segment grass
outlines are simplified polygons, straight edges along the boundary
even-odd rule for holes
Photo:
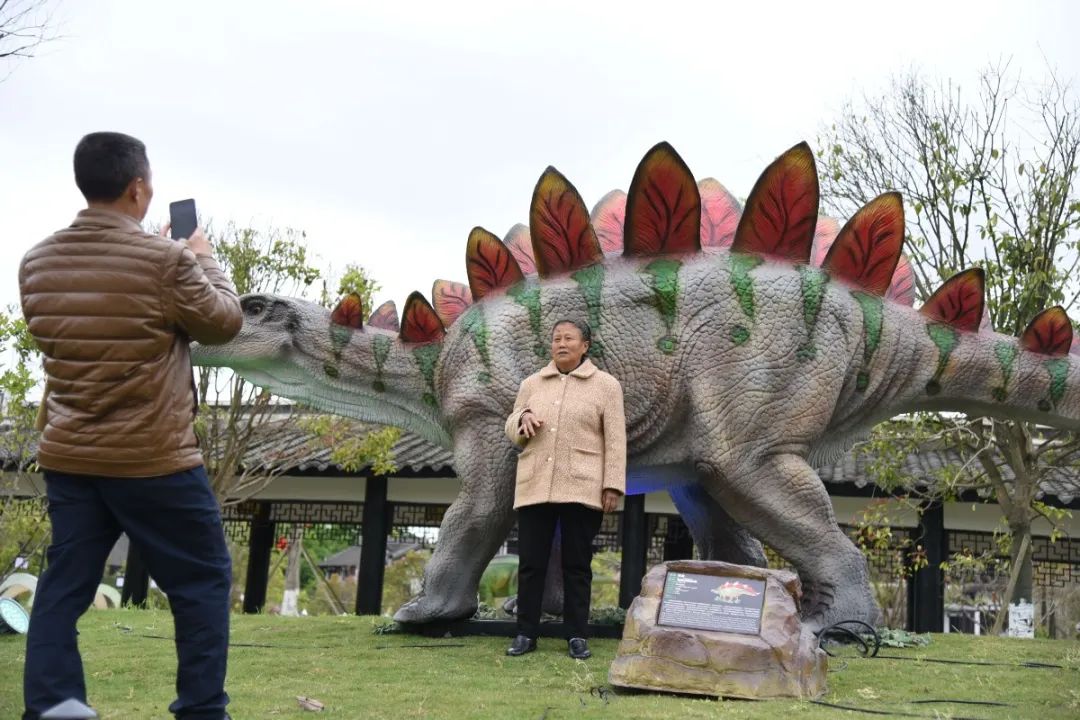
[[[283,618],[274,616],[234,616],[228,686],[235,720],[313,716],[298,706],[296,695],[314,697],[326,705],[321,717],[388,719],[419,718],[618,718],[805,718],[870,717],[798,701],[747,702],[610,691],[606,675],[617,641],[592,641],[594,657],[584,662],[568,659],[563,641],[541,639],[539,652],[520,658],[505,658],[506,638],[431,639],[395,634],[373,635],[374,618],[340,617]],[[883,711],[912,713],[923,717],[1012,718],[1080,718],[1080,642],[935,635],[927,648],[881,650],[912,661],[851,658],[831,661],[827,702]],[[175,664],[172,642],[145,636],[172,636],[171,616],[163,611],[113,610],[88,612],[80,622],[80,638],[91,701],[103,719],[170,718],[165,709],[172,698]],[[19,717],[24,637],[0,635],[0,718]],[[1008,707],[986,707],[956,704],[910,704],[919,698],[1007,702]],[[1010,666],[979,666],[927,663],[926,658],[1006,663]],[[1067,669],[1034,669],[1015,666],[1024,660],[1064,665]],[[277,646],[244,648],[243,643]]]

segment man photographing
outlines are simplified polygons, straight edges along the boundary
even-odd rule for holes
[[[177,699],[168,709],[178,718],[223,719],[229,699],[224,689],[228,641],[231,566],[217,503],[209,484],[193,427],[197,406],[188,342],[227,343],[239,332],[243,317],[234,287],[215,261],[206,235],[197,228],[186,241],[148,234],[140,228],[154,194],[144,143],[125,134],[105,132],[84,136],[74,152],[75,181],[88,203],[69,227],[40,242],[25,255],[18,271],[22,308],[30,332],[43,353],[46,385],[37,462],[44,472],[52,534],[47,567],[37,587],[28,635],[24,679],[25,720],[35,720],[47,709],[70,697],[86,703],[84,674],[76,639],[76,622],[92,603],[108,555],[122,531],[140,548],[151,575],[168,597],[174,618],[178,660]]]

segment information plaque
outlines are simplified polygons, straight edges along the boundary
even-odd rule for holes
[[[756,635],[760,630],[766,582],[762,580],[668,571],[661,600],[657,624],[692,629]]]

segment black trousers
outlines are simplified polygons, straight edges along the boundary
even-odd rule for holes
[[[76,621],[92,604],[107,556],[123,530],[139,546],[151,575],[168,597],[174,619],[178,669],[176,680],[177,699],[168,709],[179,719],[222,720],[229,699],[224,689],[228,649],[231,566],[218,507],[203,466],[190,470],[153,478],[106,478],[45,472],[52,541],[47,553],[48,565],[39,582],[31,615],[24,668],[25,720],[35,720],[41,712],[68,698],[87,702],[83,668],[77,642]]]
[[[518,633],[533,638],[538,638],[545,582],[553,538],[557,525],[561,530],[562,569],[564,581],[564,623],[567,629],[567,637],[586,637],[590,607],[592,574],[591,570],[592,544],[604,517],[602,511],[575,503],[544,503],[522,507],[518,511],[519,557],[517,619]]]

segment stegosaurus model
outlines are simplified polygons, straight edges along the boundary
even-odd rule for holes
[[[1069,356],[1072,326],[1061,307],[1040,313],[1019,340],[979,329],[984,317],[983,272],[969,269],[951,278],[918,310],[913,309],[910,270],[901,256],[905,217],[899,194],[886,193],[862,209],[841,229],[818,215],[818,183],[813,153],[803,142],[768,166],[742,208],[714,179],[698,182],[670,145],[661,142],[642,159],[627,193],[609,193],[590,214],[575,188],[552,167],[542,175],[533,194],[528,229],[518,225],[504,241],[477,227],[466,245],[468,286],[437,281],[432,306],[417,292],[408,297],[399,328],[395,307],[384,305],[364,325],[358,297],[348,297],[332,312],[303,300],[265,295],[244,296],[245,323],[239,336],[227,345],[195,349],[198,364],[224,366],[279,395],[352,418],[399,426],[452,449],[462,490],[445,517],[421,594],[396,612],[398,621],[422,622],[471,616],[481,574],[512,526],[516,450],[501,435],[521,381],[547,362],[549,326],[567,315],[586,318],[594,330],[593,359],[622,382],[625,396],[631,493],[666,486],[706,558],[761,564],[760,538],[796,566],[806,589],[803,613],[812,629],[842,619],[877,620],[864,557],[837,526],[830,500],[812,465],[837,457],[876,423],[911,410],[946,410],[1027,420],[1080,431],[1080,357]]]

